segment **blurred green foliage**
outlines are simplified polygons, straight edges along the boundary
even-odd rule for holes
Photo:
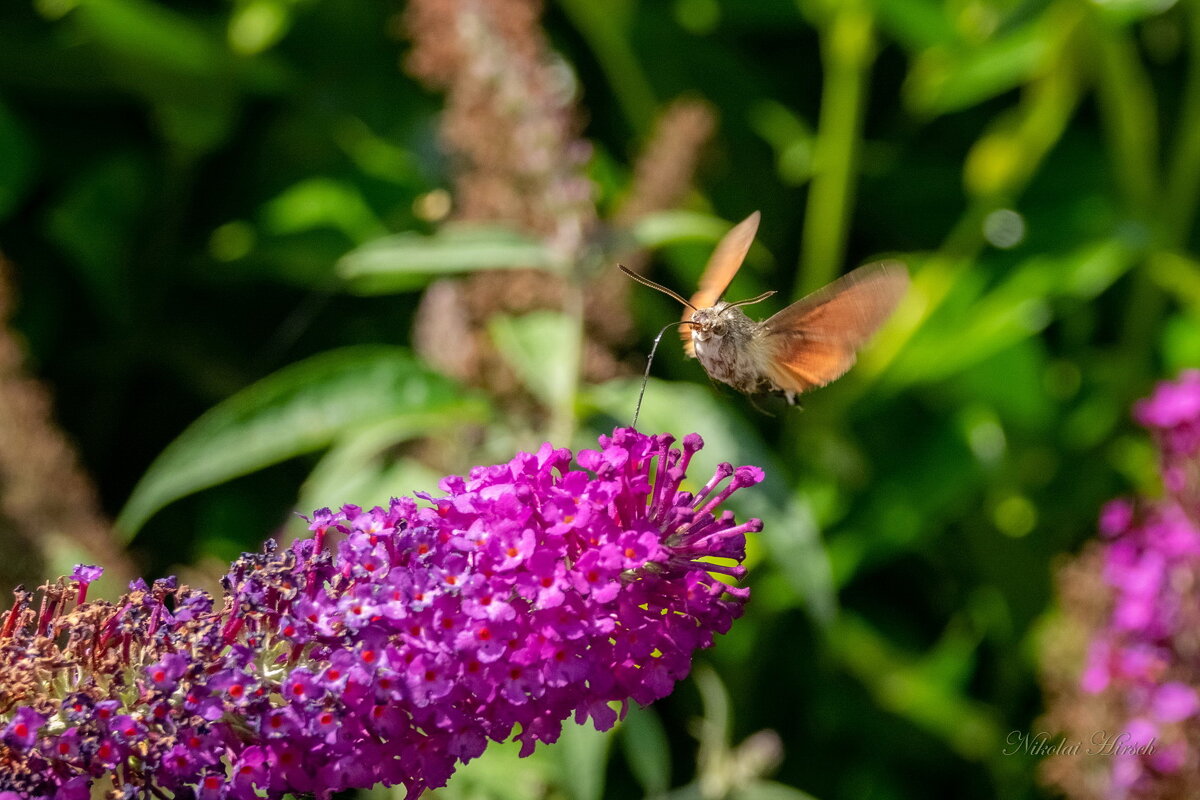
[[[730,296],[777,289],[794,297],[881,253],[907,260],[915,280],[906,304],[848,377],[806,399],[803,413],[767,404],[768,415],[703,376],[667,339],[654,365],[641,427],[705,435],[696,476],[721,460],[765,465],[770,480],[739,507],[767,522],[752,548],[754,598],[743,621],[702,658],[702,677],[606,736],[578,729],[524,762],[500,747],[460,774],[441,797],[895,798],[1040,796],[1032,758],[1001,755],[1006,732],[1037,729],[1036,643],[1056,560],[1088,538],[1101,500],[1153,480],[1151,458],[1126,412],[1154,378],[1200,362],[1200,270],[1193,232],[1200,172],[1200,3],[1151,0],[756,0],[559,0],[546,8],[545,28],[582,83],[602,209],[629,185],[632,152],[665,102],[687,92],[710,100],[721,122],[687,209],[640,220],[634,236],[657,253],[656,278],[687,291],[724,224],[761,208],[764,228]],[[433,226],[420,208],[443,197],[452,182],[436,136],[440,101],[401,71],[395,8],[364,0],[18,0],[0,8],[0,246],[15,265],[22,299],[17,320],[35,370],[55,387],[59,414],[148,575],[254,548],[265,533],[299,531],[289,512],[431,488],[438,472],[419,457],[422,437],[451,438],[468,421],[489,427],[453,468],[499,458],[544,432],[516,428],[486,395],[457,386],[414,359],[408,341],[418,294],[435,276],[552,262],[537,241],[510,230]],[[579,334],[568,310],[492,320],[496,347],[537,402],[568,409],[581,443],[631,416],[637,380],[575,387]],[[657,329],[679,312],[667,298],[639,290],[634,304],[642,341],[627,355],[635,365]]]

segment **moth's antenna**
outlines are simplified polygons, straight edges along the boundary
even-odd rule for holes
[[[732,303],[728,303],[726,307],[736,307],[758,303],[768,298],[777,293],[775,290],[770,290],[750,299],[745,300]]]
[[[677,293],[670,289],[652,281],[634,272],[623,265],[618,265],[619,269],[629,277],[637,282],[668,295],[694,311],[698,310],[694,305]]]
[[[697,324],[689,320],[670,323],[662,328],[655,338],[653,345],[648,357],[631,427],[635,429],[640,415],[640,411],[650,372],[651,365],[658,346],[662,337],[668,329],[675,326],[687,324],[693,325]]]

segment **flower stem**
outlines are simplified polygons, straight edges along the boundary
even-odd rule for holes
[[[569,281],[564,295],[564,312],[570,323],[568,330],[568,341],[560,350],[561,357],[568,362],[561,367],[565,375],[565,385],[550,410],[551,414],[547,435],[553,441],[570,441],[574,433],[576,424],[575,410],[585,342],[584,316],[585,302],[582,279],[576,276]]]
[[[1188,25],[1189,63],[1183,95],[1177,135],[1170,156],[1166,180],[1164,217],[1167,222],[1168,234],[1171,238],[1169,246],[1178,246],[1187,239],[1193,224],[1200,185],[1200,4],[1193,2],[1187,8]]]
[[[1142,67],[1134,42],[1126,35],[1103,20],[1093,18],[1090,41],[1095,48],[1094,57],[1099,105],[1111,149],[1116,175],[1132,211],[1140,215],[1151,211],[1158,191],[1157,151],[1158,147],[1157,110],[1149,79]]]
[[[815,172],[810,187],[803,233],[801,263],[794,294],[799,295],[820,287],[837,276],[844,257],[862,127],[868,75],[874,56],[873,16],[862,3],[848,2],[838,6],[824,31],[822,59],[825,71],[821,107],[815,144]]]

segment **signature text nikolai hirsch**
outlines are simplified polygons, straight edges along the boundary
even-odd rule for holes
[[[1047,732],[1030,733],[1021,731],[1012,731],[1006,738],[1006,745],[1002,755],[1012,755],[1023,752],[1034,756],[1069,755],[1109,756],[1120,755],[1150,755],[1156,751],[1157,737],[1151,739],[1147,742],[1137,741],[1127,732],[1111,734],[1105,731],[1095,731],[1086,745],[1082,740],[1055,739]]]

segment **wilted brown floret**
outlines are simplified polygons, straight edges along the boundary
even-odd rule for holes
[[[1081,688],[1081,677],[1092,637],[1107,626],[1112,612],[1113,590],[1103,579],[1104,554],[1099,544],[1093,543],[1076,558],[1066,561],[1057,572],[1059,612],[1046,629],[1042,643],[1041,681],[1048,711],[1037,723],[1037,729],[1082,745],[1080,752],[1049,755],[1040,765],[1040,778],[1072,800],[1106,800],[1113,796],[1111,783],[1113,764],[1111,755],[1086,754],[1095,736],[1117,736],[1129,722],[1129,710],[1124,707],[1123,694],[1113,686],[1094,695]],[[1200,796],[1200,778],[1193,764],[1169,775],[1158,775],[1152,783],[1140,783],[1136,800],[1173,800]],[[1190,629],[1200,632],[1200,607],[1181,608],[1180,612],[1193,618]],[[1195,684],[1197,675],[1166,675],[1163,680],[1176,679]],[[1195,721],[1187,721],[1192,742],[1200,730]]]
[[[1083,697],[1080,679],[1092,635],[1104,626],[1111,610],[1112,592],[1100,577],[1103,557],[1100,547],[1092,545],[1076,559],[1066,561],[1058,571],[1057,582],[1060,609],[1056,617],[1046,630],[1042,648],[1042,683],[1048,711],[1037,725],[1037,730],[1089,744],[1093,731],[1117,731],[1125,721],[1116,697],[1109,695]],[[1058,787],[1070,798],[1102,798],[1106,793],[1111,764],[1107,758],[1065,754],[1048,757],[1041,765],[1041,776],[1044,782]]]
[[[407,22],[414,46],[406,63],[411,72],[430,86],[446,93],[446,104],[441,123],[441,136],[455,166],[455,218],[468,220],[507,221],[545,237],[556,253],[569,261],[576,257],[596,223],[591,184],[584,173],[591,146],[579,136],[581,118],[576,106],[577,85],[571,72],[550,49],[539,26],[541,4],[532,0],[417,0],[408,6]]]
[[[622,372],[612,349],[628,342],[632,331],[627,302],[627,281],[614,268],[620,257],[642,265],[635,247],[613,245],[624,237],[605,233],[598,219],[591,183],[584,172],[592,147],[580,134],[582,116],[577,105],[578,87],[568,66],[551,50],[539,25],[542,4],[533,0],[413,0],[405,14],[405,26],[414,43],[405,68],[428,85],[447,94],[440,130],[453,167],[455,220],[505,222],[541,238],[554,259],[573,280],[586,285],[584,376],[599,381]],[[562,309],[569,279],[536,269],[479,273],[463,281],[442,281],[429,288],[419,310],[414,338],[421,354],[447,373],[507,397],[517,390],[517,381],[503,366],[485,334],[487,318],[497,313],[521,314],[534,309]],[[682,101],[665,112],[636,170],[633,186],[614,223],[625,230],[645,214],[675,205],[688,189],[699,153],[713,126],[712,113],[700,102]]]
[[[587,240],[597,225],[591,185],[583,171],[591,150],[578,135],[581,120],[576,108],[576,85],[570,71],[553,55],[539,26],[541,3],[528,0],[413,0],[405,13],[405,23],[414,46],[405,63],[409,71],[431,87],[446,92],[446,104],[439,129],[453,165],[455,220],[505,222],[541,237],[557,261],[575,269]],[[441,282],[430,291],[419,309],[415,339],[423,355],[448,374],[489,388],[503,397],[517,385],[487,340],[483,325],[491,314],[503,310],[519,312],[562,306],[563,279],[535,271],[506,271],[501,274],[482,273],[462,282]]]
[[[654,131],[637,159],[631,189],[616,215],[615,223],[620,226],[632,225],[647,214],[675,207],[687,195],[701,155],[716,127],[716,115],[709,103],[696,99],[679,99],[668,105],[656,123]]]
[[[701,100],[681,99],[670,104],[658,120],[653,133],[636,161],[631,189],[615,214],[614,225],[620,231],[627,231],[646,215],[677,207],[690,191],[701,153],[714,131],[717,119],[711,107]],[[626,345],[632,338],[633,326],[629,308],[630,281],[616,270],[602,270],[590,288],[588,328],[597,341],[610,348]],[[613,253],[616,260],[638,273],[644,273],[647,264],[646,251],[634,247]]]

